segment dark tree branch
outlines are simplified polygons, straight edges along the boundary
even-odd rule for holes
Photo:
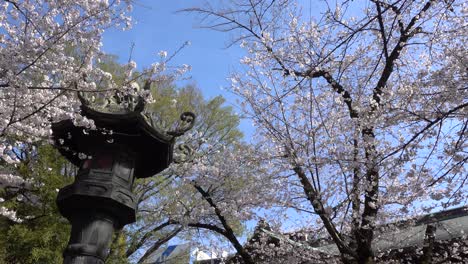
[[[311,69],[304,72],[295,71],[294,75],[314,79],[312,78],[316,78],[323,77],[336,93],[340,94],[343,98],[348,110],[349,114],[351,118],[359,118],[359,113],[354,109],[352,104],[353,102],[351,95],[341,84],[334,79],[328,71],[322,70],[315,71]],[[285,75],[289,75],[290,72],[286,70]]]
[[[226,231],[223,229],[217,226],[212,224],[198,223],[191,223],[187,224],[190,228],[191,227],[199,228],[209,230],[215,232],[224,236],[226,236]]]
[[[161,239],[160,239],[152,245],[138,261],[137,263],[139,264],[146,260],[151,254],[160,248],[160,247],[171,239],[175,237],[178,233],[182,231],[182,227],[179,227]]]
[[[452,114],[468,106],[468,102],[457,106],[450,110],[440,115],[440,116],[435,119],[431,121],[422,129],[416,133],[406,142],[401,146],[384,157],[383,156],[382,161],[393,155],[406,148],[415,140],[429,129]]]
[[[192,184],[195,188],[202,196],[204,200],[208,202],[211,207],[215,210],[215,213],[222,225],[224,229],[223,235],[231,242],[236,250],[242,258],[247,264],[255,264],[251,256],[240,243],[234,233],[234,231],[229,224],[226,218],[223,216],[221,211],[216,204],[209,193],[206,191],[199,185],[195,182],[192,182]]]
[[[433,251],[435,242],[435,238],[436,226],[432,224],[428,224],[426,228],[425,237],[424,241],[423,254],[420,259],[419,264],[431,264],[432,262]]]
[[[387,61],[389,56],[388,51],[388,44],[387,37],[385,32],[385,28],[383,20],[383,16],[380,4],[377,2],[375,2],[376,7],[377,11],[378,14],[377,14],[380,32],[382,39],[384,52],[385,58]]]
[[[381,102],[381,96],[383,92],[383,89],[386,85],[394,69],[395,62],[399,57],[401,52],[405,45],[411,37],[419,31],[412,31],[412,29],[415,24],[419,19],[421,14],[427,11],[430,7],[433,1],[428,1],[421,10],[418,14],[413,17],[408,25],[402,31],[399,39],[387,60],[385,64],[381,75],[373,91],[373,98],[378,106]]]
[[[154,236],[155,233],[170,225],[174,224],[175,223],[171,221],[167,221],[155,227],[150,231],[146,233],[137,241],[133,241],[128,248],[126,252],[126,256],[128,257],[133,254],[136,250],[140,249],[150,238]]]
[[[302,168],[297,166],[293,169],[300,180],[305,194],[307,198],[313,207],[316,214],[318,214],[324,224],[327,231],[339,249],[340,253],[348,255],[354,255],[354,252],[346,244],[343,239],[341,235],[325,210],[324,206],[319,193],[316,192],[311,184]]]

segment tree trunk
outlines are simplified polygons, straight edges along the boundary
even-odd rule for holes
[[[419,262],[419,264],[428,264],[432,263],[433,247],[434,249],[435,236],[436,228],[434,225],[428,224],[426,228],[425,238],[424,242],[423,253]]]

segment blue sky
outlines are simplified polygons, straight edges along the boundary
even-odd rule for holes
[[[203,0],[178,0],[164,1],[138,0],[134,6],[133,17],[136,23],[130,31],[121,31],[113,29],[107,31],[104,35],[103,47],[105,52],[118,55],[122,63],[128,61],[132,44],[136,44],[132,54],[132,59],[136,62],[139,68],[146,67],[159,60],[158,51],[164,50],[171,54],[187,41],[191,41],[191,45],[185,48],[172,60],[171,65],[178,65],[187,64],[192,66],[192,71],[188,74],[193,78],[188,82],[195,82],[208,98],[221,94],[229,97],[228,92],[220,90],[221,86],[227,87],[230,83],[226,80],[233,67],[237,65],[242,55],[242,50],[237,46],[226,49],[229,38],[228,34],[218,32],[211,30],[198,28],[200,24],[195,14],[187,13],[177,13],[176,11],[185,8],[201,5]]]
[[[204,0],[173,0],[169,1],[137,0],[132,13],[132,17],[135,22],[131,30],[125,31],[110,29],[104,35],[103,48],[106,53],[118,55],[121,62],[125,63],[129,59],[132,42],[135,46],[132,53],[132,58],[137,64],[138,68],[148,67],[153,63],[159,61],[158,51],[165,50],[170,55],[186,42],[190,41],[191,45],[185,48],[172,59],[170,64],[175,66],[185,64],[191,65],[192,69],[187,76],[192,78],[186,82],[198,84],[197,85],[203,92],[204,96],[208,99],[221,94],[226,98],[229,105],[235,105],[235,97],[221,87],[229,87],[228,76],[238,65],[243,53],[242,49],[237,45],[227,48],[230,39],[228,34],[200,28],[200,22],[195,14],[176,11],[186,8],[203,5]],[[253,129],[249,121],[242,121],[241,128],[249,139]],[[236,111],[241,111],[236,107]]]
[[[191,41],[191,45],[185,48],[171,61],[171,65],[189,64],[193,70],[186,76],[192,78],[186,82],[196,84],[203,92],[206,99],[222,94],[227,100],[227,104],[235,107],[236,112],[241,112],[236,103],[236,98],[222,87],[229,87],[228,77],[239,65],[239,60],[243,55],[243,51],[237,44],[227,48],[231,38],[230,34],[201,28],[199,18],[195,14],[177,11],[186,8],[203,6],[206,0],[173,0],[169,1],[155,0],[136,0],[133,11],[131,15],[135,23],[131,30],[125,31],[110,29],[104,35],[103,44],[103,50],[108,53],[118,55],[121,63],[127,63],[133,42],[134,46],[131,59],[136,62],[139,69],[146,67],[159,60],[158,51],[165,50],[170,55],[187,41]],[[242,120],[240,128],[244,132],[246,141],[250,141],[254,129],[249,120]],[[317,12],[318,4],[309,0],[300,0],[305,12]]]

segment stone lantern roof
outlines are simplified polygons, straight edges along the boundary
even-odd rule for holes
[[[80,166],[84,159],[88,158],[96,146],[109,145],[121,146],[137,155],[135,167],[135,177],[144,178],[152,176],[167,168],[172,161],[175,139],[194,126],[195,115],[189,111],[181,114],[178,128],[167,132],[152,115],[144,112],[146,102],[140,97],[122,96],[116,95],[103,106],[96,106],[82,94],[78,94],[81,104],[81,115],[94,121],[97,129],[88,129],[74,125],[73,121],[69,119],[52,124],[53,139],[61,154],[76,166]],[[145,86],[145,90],[149,90],[150,81]]]

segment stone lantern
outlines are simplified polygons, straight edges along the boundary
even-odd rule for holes
[[[143,99],[138,96],[122,96],[118,94],[101,106],[96,107],[87,99],[83,95],[79,94],[82,116],[94,120],[96,129],[88,129],[74,125],[73,120],[65,120],[52,124],[53,139],[61,154],[74,164],[79,167],[74,183],[63,188],[58,192],[57,203],[61,214],[69,220],[72,226],[70,240],[64,252],[64,264],[103,264],[109,253],[109,248],[114,230],[120,229],[125,225],[135,222],[137,200],[131,189],[135,178],[144,178],[153,176],[168,167],[173,160],[173,152],[175,139],[193,126],[195,118],[194,114],[190,112],[182,113],[180,124],[172,131],[166,131],[149,115],[144,112],[145,105]],[[149,89],[150,82],[146,82],[145,89]]]

